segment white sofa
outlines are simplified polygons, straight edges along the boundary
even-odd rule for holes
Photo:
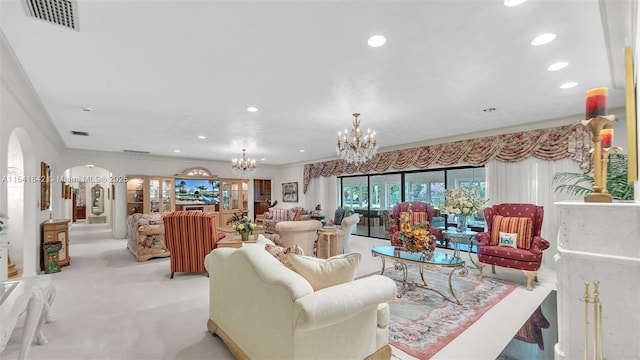
[[[374,275],[322,289],[315,292],[309,282],[286,266],[264,249],[265,238],[260,236],[257,244],[244,244],[240,249],[226,248],[216,248],[205,259],[205,266],[210,276],[210,312],[207,326],[210,332],[219,336],[226,344],[236,359],[389,359],[391,355],[388,338],[389,309],[387,303],[396,296],[396,284],[388,278],[380,275]]]
[[[275,231],[279,236],[279,240],[283,247],[289,247],[295,244],[301,247],[305,255],[314,255],[314,243],[318,237],[317,232],[322,226],[321,222],[316,220],[303,220],[299,221],[280,221],[275,226]]]

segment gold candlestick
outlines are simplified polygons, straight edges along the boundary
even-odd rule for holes
[[[585,196],[584,201],[587,202],[612,202],[612,197],[606,191],[606,185],[603,189],[602,178],[602,153],[601,138],[600,131],[606,126],[611,126],[615,119],[615,115],[609,115],[605,116],[597,116],[590,119],[582,121],[583,126],[589,126],[592,133],[592,141],[594,144],[593,152],[594,172],[593,192]],[[606,176],[606,168],[605,170],[605,178]]]
[[[583,300],[584,298],[585,306],[585,322],[584,345],[584,360],[587,360],[588,356],[588,336],[589,332],[588,330],[589,326],[588,322],[589,318],[589,306],[590,302],[589,300],[590,296],[589,293],[589,289],[590,283],[586,282],[584,283],[585,287],[585,294]]]
[[[603,187],[602,192],[608,194],[607,185],[608,164],[609,160],[608,157],[610,152],[612,151],[616,152],[622,150],[622,148],[615,146],[612,147],[602,148],[602,162],[601,177],[602,177],[601,181],[602,187]]]

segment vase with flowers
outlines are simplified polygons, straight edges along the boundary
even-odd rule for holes
[[[456,217],[456,230],[459,232],[463,232],[466,230],[468,217],[475,215],[479,209],[483,206],[486,201],[480,198],[477,187],[459,187],[461,188],[448,189],[444,191],[445,201],[443,208],[444,212],[455,215]]]
[[[436,247],[435,236],[428,231],[429,222],[427,221],[412,223],[412,213],[410,207],[409,211],[401,213],[399,220],[400,224],[399,231],[392,235],[391,243],[396,245],[401,249],[410,252],[414,252],[421,253],[426,260],[430,260]]]
[[[237,232],[241,235],[242,241],[247,241],[250,234],[252,234],[256,226],[256,224],[250,221],[248,217],[241,214],[235,214],[230,220],[230,222],[233,222],[232,229]]]

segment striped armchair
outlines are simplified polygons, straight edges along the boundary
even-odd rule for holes
[[[205,272],[204,261],[205,256],[217,247],[217,242],[226,236],[224,233],[218,233],[217,228],[217,217],[213,214],[204,212],[186,211],[176,211],[167,215],[163,218],[164,224],[164,237],[166,245],[170,252],[171,278],[173,278],[175,272]]]

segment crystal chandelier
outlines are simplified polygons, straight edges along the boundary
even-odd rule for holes
[[[370,159],[376,154],[378,148],[376,140],[376,133],[367,129],[367,133],[362,139],[362,133],[360,129],[359,113],[354,113],[353,125],[350,134],[346,128],[343,136],[340,131],[338,134],[338,140],[336,148],[337,153],[340,158],[345,160],[358,166]]]
[[[240,160],[233,158],[231,167],[233,173],[241,177],[248,178],[252,176],[256,171],[256,160],[247,159],[246,153],[246,149],[242,149],[242,156]]]

